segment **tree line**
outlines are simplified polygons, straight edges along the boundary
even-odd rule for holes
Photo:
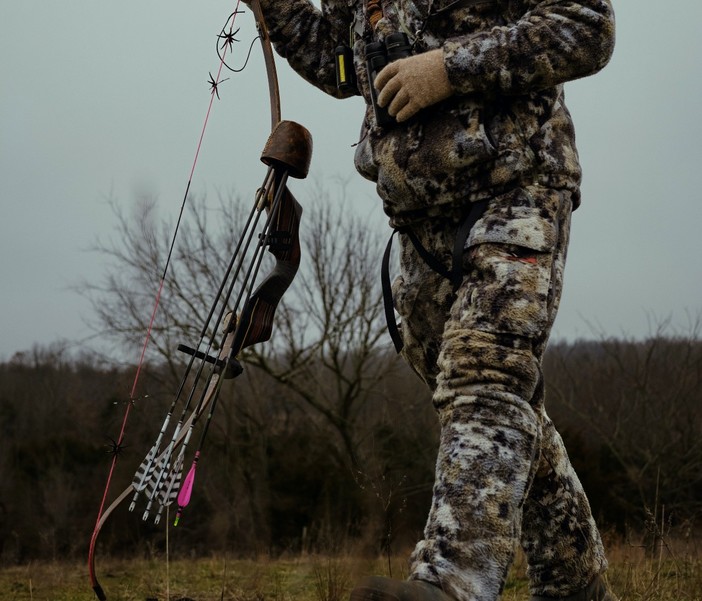
[[[347,543],[374,553],[411,544],[421,532],[430,500],[438,430],[429,397],[418,381],[389,352],[378,359],[394,366],[375,386],[375,394],[341,427],[322,413],[317,413],[259,367],[247,366],[245,375],[226,387],[200,465],[193,501],[180,525],[170,533],[177,553],[225,551],[243,554],[332,551]],[[657,336],[645,341],[604,340],[552,345],[546,356],[547,406],[561,432],[600,525],[623,534],[660,536],[671,527],[684,536],[698,529],[702,500],[701,389],[702,342]],[[132,368],[97,366],[85,357],[74,358],[61,346],[20,353],[0,366],[0,557],[7,562],[83,554],[91,535],[131,377]],[[145,395],[136,402],[112,490],[114,496],[125,487],[157,434],[171,391],[163,384],[166,367],[149,365],[144,377]],[[145,553],[164,544],[165,528],[141,521],[139,507],[132,515],[122,507],[103,531],[103,551],[119,554]]]
[[[249,348],[243,355],[244,375],[224,385],[201,461],[192,500],[179,527],[142,521],[139,507],[132,515],[122,507],[107,524],[100,539],[102,553],[132,555],[162,549],[168,535],[171,552],[184,554],[223,551],[235,554],[327,552],[350,548],[368,553],[404,549],[420,537],[431,498],[438,428],[428,391],[388,346],[376,267],[383,240],[365,222],[320,202],[305,222],[303,269],[277,312],[273,341]],[[169,227],[158,220],[153,203],[142,202],[131,216],[117,212],[116,240],[96,244],[108,264],[103,281],[78,286],[94,305],[94,327],[111,353],[77,352],[59,344],[18,353],[0,367],[0,557],[5,561],[85,555],[113,452],[120,451],[111,492],[113,496],[126,487],[157,434],[187,358],[176,351],[178,343],[192,340],[227,258],[225,249],[234,247],[241,202],[221,201],[215,208],[194,200],[190,225],[185,227],[168,277],[123,448],[114,449],[135,369],[125,357],[142,340],[151,301],[147,285],[156,281],[169,245]],[[696,532],[702,507],[702,344],[696,324],[685,334],[671,334],[663,328],[645,341],[606,338],[551,345],[546,356],[547,408],[560,430],[601,526],[626,536],[646,536],[652,546],[671,528],[684,535]]]

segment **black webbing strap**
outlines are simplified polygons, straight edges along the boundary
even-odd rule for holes
[[[439,260],[424,247],[411,229],[407,228],[399,229],[400,233],[407,235],[417,252],[427,265],[434,271],[438,273],[447,279],[453,279],[452,271],[448,270]]]
[[[458,289],[462,282],[464,274],[463,269],[463,256],[467,239],[473,227],[483,214],[488,204],[488,198],[471,204],[469,211],[458,229],[455,237],[452,258],[451,280],[454,294]]]
[[[403,342],[395,317],[389,271],[389,261],[393,238],[400,229],[395,229],[389,239],[383,256],[381,268],[381,282],[383,294],[384,309],[388,331],[398,354],[403,348]]]
[[[485,199],[471,204],[470,209],[458,228],[454,242],[451,270],[447,269],[439,260],[424,247],[411,229],[407,227],[395,229],[389,239],[383,256],[381,268],[381,282],[383,294],[384,310],[389,334],[398,353],[402,350],[404,344],[395,318],[389,270],[389,262],[393,238],[397,232],[407,235],[420,256],[430,268],[452,282],[454,294],[458,289],[463,279],[463,255],[465,244],[472,228],[485,211],[489,200]]]

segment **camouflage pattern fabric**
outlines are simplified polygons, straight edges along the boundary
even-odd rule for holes
[[[521,184],[539,183],[548,187],[569,189],[577,208],[581,175],[571,118],[564,102],[563,83],[598,71],[610,59],[614,42],[614,19],[610,0],[400,0],[383,2],[384,15],[374,32],[367,21],[363,0],[323,0],[320,11],[307,0],[262,0],[275,48],[304,78],[327,93],[340,97],[361,93],[368,104],[356,153],[356,170],[375,183],[392,226],[401,226],[476,200],[492,197]],[[365,45],[395,32],[407,33],[415,53],[441,47],[455,96],[421,111],[402,126],[378,128],[370,104],[369,82],[365,67]],[[341,93],[336,88],[334,50],[341,43],[349,43],[351,38],[359,89]]]
[[[411,563],[412,577],[435,583],[458,600],[495,600],[501,591],[519,538],[527,555],[532,594],[562,598],[580,590],[607,567],[603,547],[585,495],[569,461],[561,439],[545,411],[541,360],[560,299],[571,215],[570,192],[533,185],[496,197],[473,229],[467,243],[464,268],[467,275],[455,296],[449,281],[430,269],[419,257],[408,237],[401,237],[402,275],[394,281],[393,292],[402,321],[403,356],[434,392],[433,399],[442,427],[432,506],[423,539],[415,549]],[[451,263],[451,246],[459,220],[455,217],[452,222],[426,221],[412,228],[422,244],[448,267]]]
[[[405,235],[401,238],[401,275],[394,284],[394,300],[401,316],[405,358],[431,389],[442,428],[433,501],[424,535],[411,557],[411,577],[437,584],[458,601],[494,601],[501,592],[518,540],[527,554],[532,595],[561,598],[581,591],[606,565],[602,544],[584,493],[560,439],[545,410],[541,361],[560,298],[571,213],[579,204],[581,175],[572,122],[564,101],[563,83],[599,71],[610,58],[614,43],[614,18],[610,0],[383,0],[383,17],[374,29],[369,25],[363,0],[321,0],[321,10],[307,0],[261,0],[275,48],[301,76],[324,91],[340,98],[361,93],[367,104],[355,157],[356,170],[375,183],[392,227],[411,227],[424,246],[449,268],[456,230],[470,202],[489,199],[488,209],[473,229],[466,245],[463,283],[455,294],[449,281],[427,267]],[[407,33],[414,53],[441,48],[454,95],[397,126],[378,127],[370,104],[369,79],[365,71],[365,45],[396,32]],[[341,93],[335,88],[334,51],[341,42],[352,45],[359,88]]]

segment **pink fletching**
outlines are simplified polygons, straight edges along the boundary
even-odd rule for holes
[[[196,462],[194,461],[182,485],[178,495],[177,501],[179,508],[185,507],[189,504],[194,483],[196,468]]]
[[[195,454],[191,467],[182,485],[177,498],[178,508],[174,524],[174,526],[177,526],[182,515],[183,509],[189,504],[193,487],[196,469],[200,454],[199,449]]]

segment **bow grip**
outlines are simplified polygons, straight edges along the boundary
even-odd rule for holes
[[[283,120],[279,122],[269,137],[267,141],[261,156],[261,161],[267,165],[273,167],[281,166],[289,170],[289,175],[298,179],[304,179],[309,171],[312,152],[312,138],[310,132],[304,127],[296,122]]]

